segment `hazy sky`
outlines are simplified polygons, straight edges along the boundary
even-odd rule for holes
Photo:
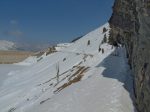
[[[0,39],[3,40],[11,40],[23,43],[31,43],[29,44],[37,43],[49,43],[64,42],[68,42],[70,41],[74,38],[85,34],[94,29],[107,22],[112,12],[112,7],[114,0],[0,0]]]

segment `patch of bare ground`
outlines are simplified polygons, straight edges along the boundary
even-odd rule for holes
[[[40,104],[42,104],[51,99],[49,98],[46,99],[40,102]]]
[[[47,89],[46,87],[43,92],[47,91],[49,89],[53,86],[54,87],[58,86],[60,88],[57,88],[54,92],[55,94],[68,86],[70,86],[72,84],[77,82],[81,80],[84,75],[84,73],[86,73],[88,71],[89,67],[81,66],[79,65],[83,62],[82,61],[79,63],[75,66],[74,66],[70,69],[69,69],[66,71],[60,74],[59,75],[59,81],[55,83],[54,82],[50,82],[52,81],[57,79],[57,78],[56,76],[42,83],[37,85],[37,86],[41,86],[46,84],[47,85]],[[68,82],[64,84],[60,87],[58,85],[65,80],[68,81]]]
[[[17,109],[14,107],[12,108],[11,108],[7,111],[9,112],[13,112]]]
[[[70,78],[69,76],[68,82],[64,84],[58,88],[56,89],[58,90],[54,91],[54,93],[59,92],[65,88],[69,86],[74,83],[76,83],[80,81],[81,81],[81,80],[84,75],[84,73],[86,73],[88,71],[89,67],[86,67],[83,66],[79,67],[79,69],[72,75],[71,76]]]
[[[74,66],[70,69],[60,74],[59,73],[59,77],[60,77],[70,72],[72,72],[77,69],[79,68],[82,63],[82,61],[80,62],[76,65]],[[38,86],[42,86],[40,85],[46,84],[57,78],[56,76],[42,83],[37,85]],[[67,76],[60,80],[58,84],[57,82],[54,87],[57,86],[60,82],[64,80],[70,76],[72,75],[67,75]]]
[[[37,58],[41,57],[45,52],[46,54],[46,56],[53,53],[57,52],[54,46],[50,47],[41,51],[34,53],[33,56],[37,56]]]

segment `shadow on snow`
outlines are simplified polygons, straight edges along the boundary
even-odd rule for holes
[[[103,76],[109,78],[115,79],[122,83],[123,83],[123,87],[129,92],[130,96],[130,97],[132,100],[133,106],[134,104],[134,99],[133,84],[133,76],[131,72],[131,70],[127,62],[126,54],[125,53],[125,49],[121,47],[117,47],[119,48],[116,48],[114,52],[108,56],[98,65],[96,66],[99,67],[104,67],[105,69],[102,73]],[[136,108],[135,111],[136,112]]]

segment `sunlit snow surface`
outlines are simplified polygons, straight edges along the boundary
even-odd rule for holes
[[[106,33],[103,33],[103,29],[105,26],[108,30],[110,25],[106,24],[105,25],[91,32],[83,37],[65,48],[59,50],[58,52],[48,55],[38,62],[32,61],[35,62],[31,64],[27,64],[24,69],[17,70],[6,73],[7,78],[3,82],[0,92],[0,112],[134,112],[134,107],[131,98],[132,94],[129,93],[130,89],[132,91],[129,87],[133,86],[132,85],[132,80],[130,76],[130,71],[126,62],[124,48],[120,47],[116,49],[110,45],[101,43],[105,34],[108,36],[109,29]],[[82,79],[73,83],[69,83],[77,78],[81,74]],[[101,49],[105,49],[103,54],[101,50],[99,53],[99,45]],[[20,67],[24,65],[24,63],[20,63]],[[30,63],[32,60],[30,57]],[[87,42],[90,41],[90,44]]]

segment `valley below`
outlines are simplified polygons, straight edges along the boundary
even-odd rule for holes
[[[6,50],[8,51],[0,51],[0,64],[11,64],[16,63],[22,61],[28,57],[34,54],[32,52],[18,51],[10,51]]]

